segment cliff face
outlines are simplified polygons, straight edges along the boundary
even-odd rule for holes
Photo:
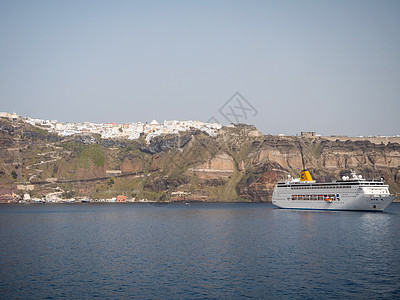
[[[289,175],[298,176],[303,168],[303,161],[306,168],[310,170],[312,174],[317,181],[333,180],[349,174],[351,169],[362,175],[366,178],[385,178],[392,188],[392,192],[399,193],[400,144],[374,144],[367,141],[346,142],[336,141],[329,141],[322,139],[309,139],[297,137],[281,137],[283,138],[270,137],[259,144],[258,149],[250,154],[250,164],[248,169],[264,167],[256,174],[266,172],[254,182],[240,185],[238,187],[242,196],[246,198],[251,198],[259,200],[270,199],[272,193],[272,189],[268,188],[270,179],[275,184],[277,180],[276,175],[280,174],[281,178]]]
[[[205,162],[188,169],[186,173],[190,176],[194,176],[200,178],[227,178],[232,175],[235,171],[235,167],[233,158],[228,154],[224,152],[220,152],[211,157]]]
[[[15,125],[0,119],[0,140],[2,144],[1,151],[0,187],[4,190],[18,191],[16,187],[18,182],[29,182],[34,184],[33,196],[39,196],[58,188],[71,191],[78,195],[89,195],[95,198],[110,198],[122,193],[130,197],[143,198],[163,201],[167,200],[214,201],[270,201],[273,188],[277,181],[290,175],[297,177],[305,165],[317,181],[337,179],[353,170],[367,178],[384,178],[390,184],[392,193],[400,193],[400,145],[396,143],[377,144],[366,141],[345,141],[314,138],[263,136],[253,126],[243,125],[222,128],[216,137],[211,137],[202,132],[195,131],[155,138],[148,144],[143,139],[138,141],[118,140],[102,140],[97,136],[78,136],[63,138],[49,134],[44,130],[24,124]]]

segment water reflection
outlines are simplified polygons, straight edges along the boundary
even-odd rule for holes
[[[382,213],[363,213],[361,219],[361,227],[363,231],[367,236],[371,234],[374,235],[385,235],[387,234],[389,229],[390,229],[390,221],[392,217],[390,214]]]

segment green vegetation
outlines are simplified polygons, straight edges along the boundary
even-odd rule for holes
[[[90,196],[94,199],[105,199],[115,197],[119,194],[116,191],[112,190],[97,190],[94,192],[90,193]]]
[[[164,191],[157,200],[161,202],[164,202],[168,200],[167,197],[166,193]]]
[[[67,191],[62,193],[62,197],[65,199],[69,199],[73,198],[75,194],[74,191]]]
[[[163,192],[157,192],[147,191],[143,191],[139,197],[152,201],[166,201],[167,199],[166,194]]]
[[[33,126],[31,126],[30,130],[44,137],[46,137],[48,133],[48,131],[44,129]]]
[[[138,189],[142,180],[142,178],[134,177],[126,177],[122,178],[115,178],[115,183],[113,187],[113,189],[120,192],[124,192],[129,193],[133,190],[134,190]]]
[[[80,153],[83,150],[84,146],[83,144],[73,141],[69,140],[71,141],[68,141],[62,142],[61,147],[62,147],[66,150],[72,151],[76,153]]]
[[[100,167],[104,166],[105,161],[105,157],[103,153],[98,144],[92,144],[90,145],[84,146],[81,151],[78,155],[78,166],[84,168],[89,168],[92,164],[96,167]]]

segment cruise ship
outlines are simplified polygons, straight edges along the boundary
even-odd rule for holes
[[[367,211],[379,211],[381,212],[395,200],[396,196],[390,194],[388,185],[384,184],[383,179],[379,180],[367,180],[351,171],[351,176],[343,176],[341,180],[331,181],[333,182],[318,183],[313,179],[309,171],[302,171],[300,178],[293,179],[289,174],[287,181],[278,182],[274,189],[272,199],[272,203],[279,208],[294,209],[329,210],[344,210]]]

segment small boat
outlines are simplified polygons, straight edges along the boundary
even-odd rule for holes
[[[90,203],[91,202],[90,199],[91,198],[85,197],[81,200],[81,203]]]

